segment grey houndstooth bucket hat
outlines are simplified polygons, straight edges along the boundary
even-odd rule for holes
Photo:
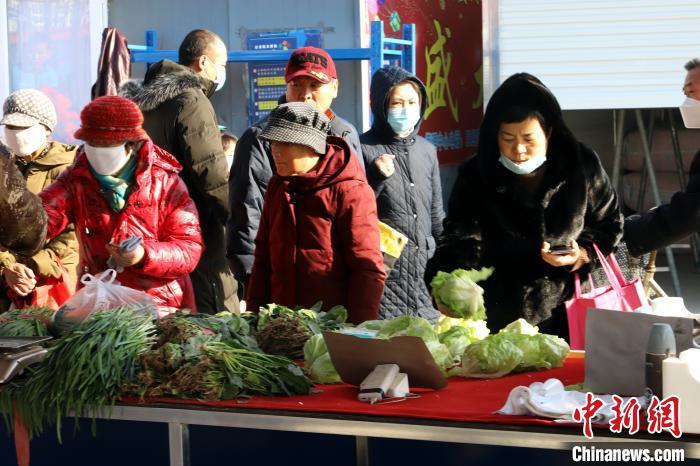
[[[326,140],[330,127],[330,120],[309,104],[301,102],[291,102],[279,106],[270,113],[267,126],[260,135],[262,139],[303,145],[311,148],[317,153],[322,155],[326,153]]]

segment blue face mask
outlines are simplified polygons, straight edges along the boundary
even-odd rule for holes
[[[499,161],[506,169],[518,175],[523,175],[530,174],[539,168],[546,160],[546,155],[542,154],[534,156],[524,162],[517,164],[501,153]]]
[[[395,133],[400,134],[412,130],[418,122],[420,118],[420,107],[417,105],[411,105],[389,110],[387,114],[387,121]]]

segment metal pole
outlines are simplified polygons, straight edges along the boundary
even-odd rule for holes
[[[635,113],[638,129],[640,136],[644,153],[646,167],[648,174],[650,183],[654,197],[655,204],[660,206],[661,200],[658,185],[651,157],[650,147],[648,143],[648,139],[642,116],[641,109],[636,109]],[[665,247],[665,252],[676,296],[681,296],[681,288],[673,254],[671,248]]]
[[[614,156],[612,174],[612,182],[614,189],[618,192],[618,196],[622,197],[622,190],[620,189],[620,174],[623,138],[626,111],[622,109],[617,111],[613,110],[614,128],[615,132],[614,139]]]
[[[168,423],[169,435],[169,444],[170,466],[190,466],[190,455],[189,434],[188,425],[183,423],[170,422]]]
[[[675,124],[673,113],[671,109],[667,109],[667,113],[669,120],[669,125],[671,134],[672,146],[677,169],[678,169],[679,185],[681,190],[685,190],[687,182],[685,176],[685,171],[680,147],[677,130]]]
[[[369,466],[369,452],[368,437],[362,436],[356,436],[356,466]]]
[[[639,213],[643,211],[644,201],[646,197],[646,191],[649,179],[647,177],[648,168],[646,164],[643,164],[641,173],[637,205],[636,209]],[[650,113],[649,128],[647,133],[648,137],[647,142],[650,154],[653,150],[653,140],[655,129],[655,111],[651,108]]]

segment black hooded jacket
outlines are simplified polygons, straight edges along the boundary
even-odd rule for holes
[[[568,267],[554,267],[543,261],[540,251],[544,240],[556,245],[575,239],[593,261],[579,270],[583,277],[595,263],[594,241],[605,255],[611,252],[622,236],[622,220],[615,192],[595,153],[576,140],[564,122],[559,104],[549,90],[535,77],[522,72],[507,79],[495,92],[488,104],[480,130],[478,154],[461,167],[449,201],[444,233],[435,256],[429,267],[428,279],[439,270],[448,272],[458,268],[494,267],[495,272],[487,281],[480,283],[484,289],[489,329],[494,333],[513,320],[522,317],[532,324],[541,324],[541,331],[567,336],[568,331],[563,303],[572,296],[574,275]],[[547,149],[547,161],[537,170],[544,170],[542,184],[533,195],[522,186],[517,176],[499,164],[498,133],[504,111],[515,105],[536,109],[552,127]]]
[[[237,286],[225,257],[225,239],[224,226],[228,216],[228,170],[215,112],[209,98],[215,90],[215,83],[196,74],[188,67],[166,59],[150,66],[142,84],[131,80],[121,88],[120,94],[136,102],[144,114],[144,128],[155,144],[174,155],[183,167],[180,173],[198,210],[205,248],[196,270],[190,275],[194,286],[198,312],[213,313],[224,310],[237,311],[239,306],[236,294]]]
[[[440,313],[432,305],[432,299],[423,279],[428,259],[435,253],[436,238],[442,233],[442,222],[444,217],[439,166],[435,147],[418,134],[420,120],[411,134],[405,137],[398,137],[387,121],[387,102],[391,88],[403,81],[409,80],[417,84],[421,92],[421,120],[425,110],[427,97],[424,85],[418,78],[399,67],[383,67],[372,76],[370,103],[374,118],[372,128],[360,137],[368,180],[376,193],[379,220],[407,235],[409,241],[401,256],[392,269],[386,281],[380,309],[380,318],[389,318],[401,315],[415,315],[435,322]],[[394,154],[395,172],[387,178],[380,172],[375,163],[376,159],[383,154]]]
[[[229,177],[229,205],[231,212],[227,226],[227,256],[234,275],[239,282],[244,283],[251,273],[254,259],[255,240],[258,232],[265,194],[270,178],[276,173],[269,142],[262,140],[259,136],[267,125],[267,118],[263,118],[245,131],[236,144],[233,163]],[[331,120],[330,135],[344,138],[362,163],[358,133],[352,124],[334,114]],[[279,101],[280,105],[286,101],[283,95]]]

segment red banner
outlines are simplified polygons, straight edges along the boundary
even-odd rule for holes
[[[428,94],[427,108],[420,133],[437,147],[441,164],[458,164],[475,153],[478,141],[478,132],[482,114],[483,99],[482,78],[482,16],[480,0],[367,0],[368,20],[383,20],[386,36],[400,37],[402,24],[416,24],[417,45],[416,50],[416,69],[418,77],[425,83]]]

